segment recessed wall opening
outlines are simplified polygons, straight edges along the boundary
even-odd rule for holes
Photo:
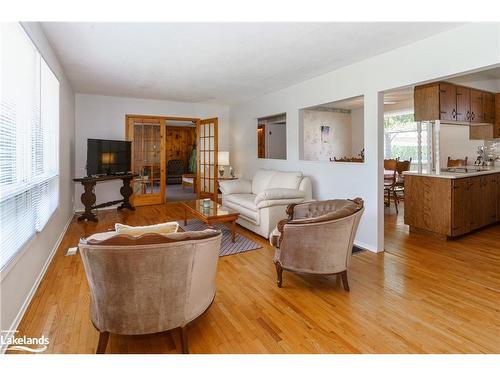
[[[364,146],[364,95],[302,109],[300,111],[300,126],[302,138],[300,154],[301,160],[318,161],[343,162],[353,162],[362,163],[365,161]]]
[[[384,121],[383,126],[384,148],[384,219],[385,237],[386,250],[398,251],[390,246],[394,239],[386,236],[416,233],[424,233],[444,239],[455,238],[498,222],[500,218],[499,186],[498,182],[500,158],[500,68],[489,69],[396,89],[384,93]]]
[[[287,159],[286,140],[286,113],[265,117],[257,119],[257,154],[258,158],[275,159]]]

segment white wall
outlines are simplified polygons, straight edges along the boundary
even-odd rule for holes
[[[352,132],[352,153],[354,157],[357,157],[358,155],[364,147],[364,107],[351,110]]]
[[[318,199],[363,197],[366,207],[356,239],[356,244],[374,251],[383,251],[383,95],[383,91],[439,79],[488,66],[500,64],[500,26],[494,23],[468,24],[332,72],[314,78],[282,90],[231,107],[231,161],[237,172],[248,178],[259,168],[272,168],[284,170],[300,170],[312,177],[314,198]],[[299,161],[299,141],[302,137],[299,133],[299,109],[352,97],[365,95],[364,131],[366,163],[360,164]],[[269,114],[287,112],[287,161],[256,159],[256,144],[255,119]]]
[[[267,123],[266,126],[266,142],[265,140],[266,156],[267,158],[276,159],[286,159],[286,124],[277,124]]]
[[[468,158],[468,164],[473,164],[477,156],[476,152],[479,146],[484,146],[484,140],[469,140],[469,126],[441,124],[440,141],[440,162],[441,168],[445,168],[447,165],[447,159],[449,155],[453,159],[462,159],[467,156]]]
[[[304,152],[303,157],[304,160],[316,160],[327,161],[335,157],[339,158],[352,156],[352,119],[350,110],[345,112],[326,110],[303,110],[302,116],[303,118],[303,133],[304,141],[303,148]],[[329,126],[329,132],[325,139],[321,139],[321,126]]]
[[[74,93],[55,55],[38,23],[23,23],[23,26],[46,61],[60,81],[60,130],[59,137],[60,177],[60,190],[59,207],[42,232],[38,233],[21,251],[15,259],[1,274],[0,291],[0,322],[1,330],[8,330],[15,329],[20,321],[43,274],[63,233],[73,214],[74,185],[71,179],[74,174],[74,142],[75,138],[74,125]]]
[[[76,94],[76,124],[75,177],[86,176],[87,139],[92,138],[125,140],[125,114],[174,116],[179,117],[196,117],[203,118],[218,117],[219,129],[219,150],[229,150],[229,110],[227,106],[178,102],[130,98],[80,94]],[[122,181],[111,181],[97,184],[95,188],[97,203],[121,199],[119,189]],[[77,185],[75,189],[75,210],[84,210],[80,199],[83,189],[81,185]],[[257,154],[254,148],[253,154]]]

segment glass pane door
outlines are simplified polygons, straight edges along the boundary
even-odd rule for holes
[[[163,120],[151,118],[129,118],[128,123],[128,137],[132,142],[132,171],[138,175],[133,181],[133,204],[138,206],[142,205],[163,203],[165,194],[164,157],[163,158],[164,148],[162,140],[164,139],[165,125]]]
[[[218,200],[217,154],[218,150],[218,121],[216,117],[212,119],[200,120],[197,125],[198,151],[198,191],[199,198],[211,198],[214,202]]]

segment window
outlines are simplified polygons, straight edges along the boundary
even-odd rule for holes
[[[0,269],[4,268],[15,255],[32,236],[43,229],[57,207],[59,199],[59,159],[58,155],[59,135],[59,82],[19,24],[12,23],[0,25],[0,239]]]
[[[388,114],[384,115],[384,159],[394,159],[399,157],[399,160],[411,160],[411,170],[416,170],[422,166],[422,171],[426,172],[429,161],[428,155],[430,138],[428,133],[428,124],[424,122],[421,123],[415,122],[413,112],[404,112],[406,113]]]

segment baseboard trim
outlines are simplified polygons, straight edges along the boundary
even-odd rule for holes
[[[43,267],[32,287],[21,308],[13,322],[9,330],[10,332],[16,331],[27,309],[31,302],[33,297],[51,262],[58,249],[67,230],[74,216],[75,215],[70,215],[63,229]],[[8,345],[5,344],[0,347],[0,354],[4,354],[6,350]],[[11,336],[13,334],[11,333],[7,337]]]
[[[384,250],[380,250],[380,251],[373,247],[365,243],[358,241],[354,241],[354,246],[355,246],[364,250],[366,250],[374,253],[378,253],[383,251]]]

